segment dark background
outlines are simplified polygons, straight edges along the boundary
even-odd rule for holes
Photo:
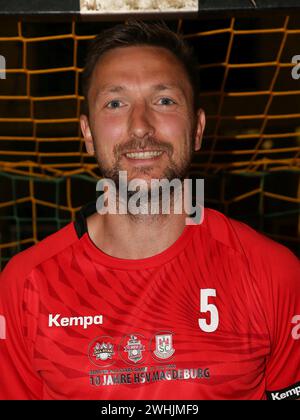
[[[232,13],[229,8],[236,8],[237,1],[224,2],[202,0],[203,9],[214,5],[214,13],[202,13],[197,16],[165,15],[165,20],[172,30],[182,33],[194,48],[200,63],[199,70],[201,81],[200,99],[207,116],[207,127],[201,151],[194,156],[191,177],[205,178],[205,191],[206,205],[247,223],[287,246],[300,256],[300,187],[299,183],[300,119],[300,81],[291,78],[292,57],[300,54],[300,15],[294,11],[286,15],[278,6],[270,12]],[[25,16],[5,15],[0,16],[0,52],[7,60],[7,78],[0,81],[0,225],[1,231],[0,259],[2,268],[11,256],[55,231],[73,219],[80,206],[95,198],[95,185],[99,174],[95,162],[85,152],[78,121],[83,105],[81,75],[87,48],[95,34],[115,24],[118,19],[107,17],[83,19],[73,13],[68,16]],[[72,12],[74,2],[63,2],[64,7]],[[245,10],[252,9],[251,2],[245,1]],[[265,1],[264,5],[279,3]]]

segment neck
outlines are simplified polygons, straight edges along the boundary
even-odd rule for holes
[[[97,247],[107,254],[115,257],[127,259],[141,259],[153,256],[162,252],[171,246],[179,237],[182,233],[186,224],[187,214],[184,204],[185,198],[189,203],[191,196],[190,184],[185,189],[184,193],[180,193],[182,185],[180,183],[171,195],[167,211],[160,205],[157,211],[151,212],[151,204],[159,204],[168,202],[168,200],[160,194],[153,196],[151,200],[147,200],[148,196],[148,190],[141,194],[140,207],[140,214],[134,214],[134,210],[132,206],[130,211],[123,213],[119,211],[114,212],[106,211],[102,214],[96,213],[88,218],[87,222],[90,237]],[[113,191],[113,198],[109,190],[103,196],[103,200],[106,198],[108,203],[116,203],[116,208],[118,211],[120,208],[121,196],[114,200],[116,196]],[[115,206],[111,206],[114,211]],[[145,200],[143,206],[143,197]],[[127,209],[127,203],[124,208]]]
[[[141,259],[150,257],[160,253],[167,249],[177,240],[184,230],[185,224],[186,214],[150,215],[141,215],[133,217],[129,215],[110,214],[100,215],[96,213],[87,219],[88,231],[91,239],[97,247],[107,254],[118,258],[131,259]]]

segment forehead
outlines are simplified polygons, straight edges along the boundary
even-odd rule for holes
[[[122,82],[145,84],[149,82],[164,83],[172,85],[176,84],[184,90],[190,90],[190,84],[185,68],[173,53],[165,48],[152,46],[132,46],[128,47],[115,48],[105,53],[99,60],[94,70],[91,82],[91,88],[99,88],[104,85],[115,84]]]

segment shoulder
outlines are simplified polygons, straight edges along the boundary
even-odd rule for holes
[[[226,216],[218,211],[211,209],[205,209],[203,228],[217,241],[233,249],[243,256],[250,271],[257,276],[263,274],[268,277],[276,273],[276,277],[289,276],[296,278],[300,281],[300,264],[299,260],[289,249],[255,230],[246,224]]]
[[[49,259],[62,252],[71,245],[78,240],[78,238],[73,223],[70,223],[63,228],[47,237],[40,242],[17,254],[9,261],[5,268],[0,274],[0,289],[5,287],[7,282],[15,284],[23,281],[31,272],[34,269],[40,264]]]

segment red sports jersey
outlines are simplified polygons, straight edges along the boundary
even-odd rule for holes
[[[86,217],[96,211],[95,203],[82,209],[75,223],[71,223],[43,241],[12,258],[0,277],[0,399],[146,399],[195,400],[204,399],[279,399],[300,397],[300,265],[298,260],[289,250],[253,230],[245,224],[235,221],[214,210],[206,209],[203,224],[187,226],[176,242],[165,251],[155,256],[138,260],[121,259],[107,255],[95,246],[87,232]]]

